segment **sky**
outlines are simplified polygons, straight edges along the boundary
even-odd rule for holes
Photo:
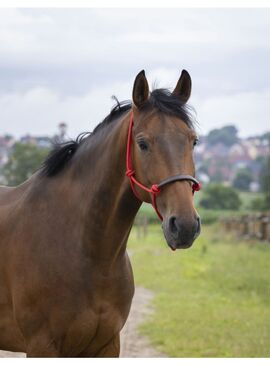
[[[91,131],[109,112],[113,104],[111,96],[116,95],[119,100],[131,99],[133,83],[137,73],[144,69],[150,86],[174,88],[183,68],[189,71],[194,88],[189,103],[196,111],[196,118],[199,124],[198,134],[207,134],[211,129],[230,124],[236,125],[242,137],[260,134],[270,130],[269,110],[270,100],[270,9],[205,8],[149,9],[90,9],[32,9],[2,9],[0,11],[0,135],[8,133],[18,137],[29,133],[33,135],[51,135],[56,133],[58,123],[64,121],[68,124],[68,135],[73,138],[82,131]]]

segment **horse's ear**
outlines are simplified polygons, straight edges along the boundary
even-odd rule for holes
[[[136,76],[133,87],[133,92],[132,96],[133,98],[133,102],[136,106],[138,108],[142,107],[143,104],[148,100],[149,94],[149,88],[147,80],[145,76],[145,71],[143,70]]]
[[[186,103],[190,97],[191,93],[192,83],[191,78],[189,74],[186,70],[182,70],[182,71],[181,75],[173,92],[174,95],[179,96],[179,97],[182,101],[182,102]]]

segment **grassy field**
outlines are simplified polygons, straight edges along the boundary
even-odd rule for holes
[[[132,253],[132,262],[136,284],[152,290],[156,293],[153,304],[155,310],[153,315],[140,329],[144,334],[148,335],[153,344],[162,351],[173,357],[270,357],[270,244],[239,242],[232,238],[224,235],[217,225],[205,226],[200,238],[196,241],[191,249],[172,252],[166,245],[160,225],[152,225],[145,239],[138,240],[137,236],[136,227],[132,231],[128,246]]]

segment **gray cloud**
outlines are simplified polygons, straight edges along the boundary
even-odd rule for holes
[[[270,56],[270,9],[23,9],[0,9],[0,108],[1,112],[0,133],[9,132],[17,135],[28,132],[35,133],[51,133],[59,121],[65,119],[70,125],[70,133],[74,134],[83,130],[91,128],[109,111],[110,95],[115,94],[124,99],[130,98],[133,78],[143,67],[147,71],[151,81],[160,80],[159,86],[173,87],[182,68],[189,69],[193,79],[193,96],[191,102],[196,107],[203,133],[215,126],[234,122],[238,127],[242,135],[264,131],[268,128],[267,103],[259,102],[269,96],[270,84],[269,62]],[[260,123],[255,119],[260,115]],[[235,100],[240,101],[236,106]]]

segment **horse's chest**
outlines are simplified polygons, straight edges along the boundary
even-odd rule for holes
[[[92,295],[87,307],[79,314],[74,322],[70,324],[69,330],[68,341],[66,341],[65,348],[69,351],[70,347],[74,347],[75,351],[82,351],[87,348],[93,355],[106,344],[117,334],[121,331],[127,319],[129,312],[133,294],[134,288],[132,284],[128,286],[122,284],[114,286],[108,283],[108,286],[104,287],[103,290],[98,290]]]
[[[93,357],[104,346],[118,333],[120,332],[127,318],[129,310],[129,305],[122,307],[118,307],[105,302],[97,306],[83,312],[71,323],[70,323],[67,336],[65,336],[64,351],[70,355],[70,351],[76,355],[87,350]]]

